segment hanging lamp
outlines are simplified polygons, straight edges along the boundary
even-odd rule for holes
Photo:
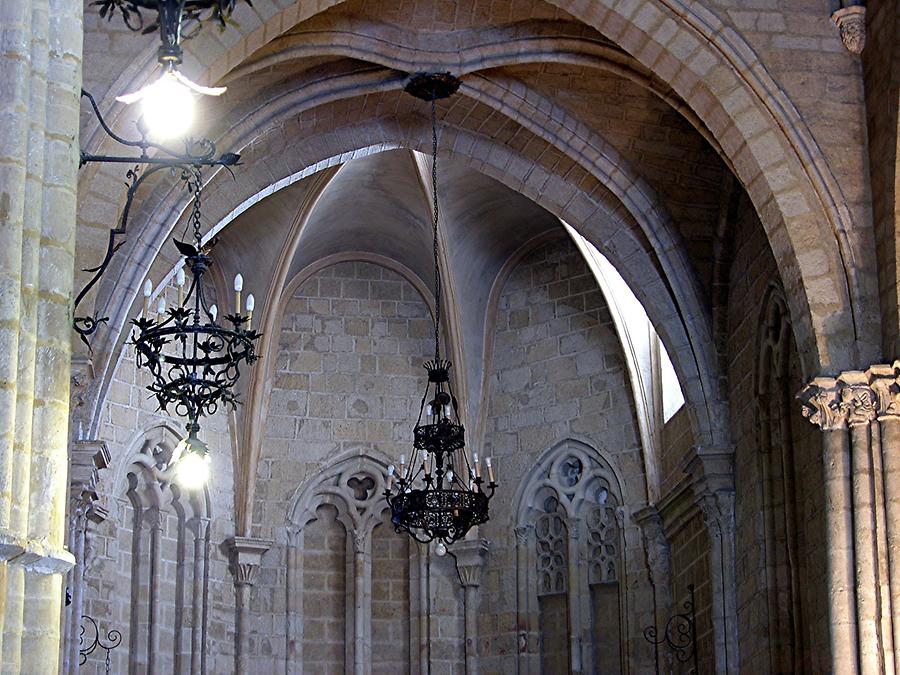
[[[476,452],[469,456],[466,446],[464,426],[460,423],[457,399],[453,392],[450,380],[451,362],[441,357],[441,287],[438,238],[439,210],[437,175],[437,146],[436,100],[452,95],[457,89],[460,81],[446,73],[418,75],[410,80],[406,92],[431,103],[434,288],[434,358],[423,365],[427,373],[427,381],[413,435],[413,451],[408,461],[401,454],[399,467],[389,466],[385,495],[391,511],[391,520],[397,532],[405,532],[420,543],[438,541],[439,552],[449,545],[465,537],[471,528],[489,520],[489,503],[497,486],[491,459],[485,458],[487,481],[483,478],[481,463]]]
[[[248,294],[242,307],[243,278],[239,273],[234,280],[234,312],[224,317],[231,327],[220,324],[218,305],[209,303],[204,292],[203,277],[213,263],[208,250],[203,248],[201,230],[201,204],[202,182],[199,168],[184,179],[194,196],[191,223],[193,230],[193,244],[175,240],[175,245],[184,260],[175,277],[177,304],[167,310],[165,296],[161,292],[156,307],[151,309],[152,281],[145,281],[143,314],[133,321],[132,342],[135,348],[137,367],[148,371],[153,378],[147,388],[157,400],[160,410],[173,413],[186,419],[187,436],[177,447],[170,464],[176,466],[179,479],[185,487],[195,488],[205,482],[209,459],[207,447],[198,437],[201,418],[215,414],[222,405],[234,407],[238,401],[235,391],[242,365],[250,366],[258,359],[254,346],[261,335],[251,328],[255,302],[253,294]]]
[[[130,30],[144,34],[159,31],[161,43],[156,56],[162,72],[157,79],[137,91],[117,96],[117,100],[126,104],[141,103],[143,123],[147,133],[159,141],[186,136],[194,117],[195,95],[219,96],[226,91],[226,87],[206,87],[193,82],[180,72],[183,55],[181,42],[195,35],[205,22],[212,21],[225,29],[238,0],[96,0],[91,4],[98,7],[101,18],[111,19],[118,11]],[[156,12],[156,20],[146,26],[143,12]],[[251,6],[250,0],[244,0]]]

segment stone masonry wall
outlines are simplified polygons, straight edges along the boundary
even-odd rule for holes
[[[277,542],[263,560],[260,577],[251,594],[251,668],[255,673],[283,670],[286,656],[284,635],[286,543],[285,519],[295,491],[338,456],[352,451],[383,458],[396,464],[401,453],[410,454],[411,430],[417,415],[426,373],[421,366],[433,353],[431,316],[428,307],[411,284],[391,270],[366,262],[343,262],[320,271],[297,287],[286,307],[281,324],[280,341],[257,480],[252,534]],[[405,542],[384,526],[377,526],[373,541],[372,653],[379,652],[373,664],[378,672],[389,672],[396,661],[411,658],[402,645],[393,644],[409,623],[408,564],[400,564]],[[343,672],[344,655],[319,645],[315,668],[324,672]],[[328,553],[307,562],[315,574],[332,574],[334,550],[330,545]],[[392,642],[390,655],[378,647]],[[401,576],[407,588],[405,611]],[[344,582],[353,589],[352,571]],[[329,635],[338,629],[330,620]],[[347,634],[352,637],[352,612]]]
[[[741,636],[740,651],[742,669],[755,672],[768,669],[768,621],[766,605],[766,566],[774,563],[765,560],[765,530],[759,426],[754,398],[756,384],[757,346],[760,336],[762,303],[768,284],[778,278],[775,263],[757,218],[745,200],[734,228],[735,256],[731,270],[728,331],[728,377],[735,445],[736,529],[739,631]],[[798,509],[798,573],[800,600],[803,614],[801,622],[807,632],[803,637],[803,659],[812,671],[823,672],[828,669],[829,653],[826,616],[824,502],[821,450],[814,427],[802,418],[799,403],[793,407],[791,428],[795,450],[796,480],[794,487]],[[806,380],[796,367],[791,374],[791,392],[798,392]]]
[[[523,479],[542,453],[566,438],[575,437],[607,453],[622,482],[626,507],[624,516],[628,635],[640,636],[640,628],[652,622],[652,596],[649,591],[640,536],[630,517],[631,510],[646,502],[646,486],[634,409],[622,353],[610,316],[595,281],[574,245],[566,238],[541,246],[526,256],[512,272],[502,289],[496,318],[493,355],[489,368],[489,402],[484,454],[494,456],[501,488],[491,504],[491,519],[479,533],[492,542],[479,595],[479,635],[482,673],[515,673],[517,643],[516,602],[516,573],[515,501],[523,487]],[[651,667],[652,652],[637,639],[626,647],[634,668]]]

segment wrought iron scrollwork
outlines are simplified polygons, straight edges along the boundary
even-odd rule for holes
[[[109,630],[104,637],[95,619],[88,615],[82,615],[82,620],[79,638],[79,666],[84,665],[90,655],[98,649],[105,651],[105,673],[109,675],[111,666],[110,653],[122,643],[122,634],[116,629]]]
[[[77,315],[77,308],[107,270],[115,254],[123,244],[135,195],[147,179],[167,169],[175,176],[191,175],[198,167],[219,166],[229,168],[238,164],[241,156],[234,153],[217,154],[215,143],[208,139],[186,139],[184,152],[178,152],[159,144],[149,141],[144,134],[138,139],[127,139],[113,132],[103,117],[92,95],[82,89],[82,96],[87,99],[103,131],[118,144],[140,150],[140,156],[96,155],[81,151],[81,166],[94,162],[132,164],[126,173],[127,194],[121,216],[116,227],[110,229],[104,258],[97,266],[82,270],[93,275],[75,298],[73,326],[86,346],[91,349],[89,339],[108,318],[91,315]]]
[[[691,665],[690,675],[698,675],[698,658],[696,646],[696,624],[694,586],[688,584],[689,599],[682,604],[683,612],[674,614],[668,619],[661,633],[656,625],[646,627],[643,631],[644,639],[654,646],[655,666],[655,673],[660,674],[659,647],[665,647],[672,658],[679,663]]]

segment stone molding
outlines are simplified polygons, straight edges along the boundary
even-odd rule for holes
[[[487,540],[483,539],[461,541],[453,547],[453,551],[461,583],[465,587],[477,587],[481,585],[482,571],[489,548]]]
[[[257,578],[262,557],[273,545],[273,541],[256,538],[235,536],[225,540],[225,546],[230,556],[230,570],[234,578],[234,586],[253,586]]]
[[[832,23],[838,27],[841,40],[845,48],[850,52],[857,55],[861,54],[866,45],[866,8],[862,5],[853,5],[838,9],[831,16]]]
[[[900,419],[900,360],[890,365],[884,364],[875,365],[864,371],[846,371],[835,377],[817,377],[804,387],[797,397],[801,402],[803,416],[824,431],[830,431],[869,424],[875,420]]]

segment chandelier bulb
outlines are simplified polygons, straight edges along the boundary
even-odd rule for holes
[[[157,313],[161,315],[165,314],[166,310],[166,300],[164,296],[160,296],[157,305]]]
[[[246,310],[248,314],[252,314],[255,308],[255,299],[253,293],[247,295],[246,302]]]
[[[147,279],[144,284],[143,290],[143,294],[145,298],[151,298],[153,291],[153,283],[151,279]]]
[[[242,292],[243,286],[243,278],[240,273],[235,276],[234,281],[234,291],[238,293]]]
[[[180,460],[177,467],[177,478],[180,485],[189,490],[196,490],[201,488],[207,483],[209,476],[209,467],[210,459],[208,454],[201,455],[193,451],[189,451]]]
[[[448,469],[446,473],[447,482],[452,484],[454,477],[454,472],[452,469]]]
[[[209,314],[213,323],[217,322],[218,310],[217,306],[218,305],[214,304],[209,308]]]
[[[434,415],[434,409],[432,405],[427,403],[425,412],[428,418],[432,418]]]
[[[435,552],[438,556],[442,557],[447,554],[447,549],[446,545],[442,542],[438,542],[435,547]]]

